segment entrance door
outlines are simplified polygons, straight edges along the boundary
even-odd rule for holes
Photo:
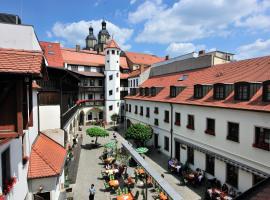
[[[154,134],[154,147],[157,148],[158,148],[159,144],[158,143],[158,134]]]
[[[175,142],[175,157],[180,163],[180,143],[176,141]]]

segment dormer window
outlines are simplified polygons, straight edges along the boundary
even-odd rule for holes
[[[194,98],[199,99],[203,98],[212,88],[212,86],[210,85],[206,85],[196,84],[198,85],[194,85]]]
[[[235,99],[238,100],[248,101],[250,98],[250,84],[245,82],[240,82],[242,83],[236,83],[235,86]]]
[[[266,81],[263,83],[263,101],[270,101],[270,80]]]
[[[147,86],[145,89],[145,96],[149,96],[149,88]]]
[[[222,84],[217,84],[215,85],[214,86],[214,99],[220,100],[225,99],[225,86]]]
[[[232,92],[233,88],[233,84],[215,83],[217,84],[214,84],[214,89],[213,98],[217,100],[222,100],[226,99],[231,92]]]
[[[140,88],[140,91],[139,89],[140,96],[144,96],[144,88]]]
[[[151,96],[156,96],[156,88],[155,87],[151,87],[150,91],[151,89]]]
[[[236,82],[234,86],[235,90],[235,100],[239,100],[246,101],[250,100],[256,92],[260,89],[261,85],[261,83],[247,82],[238,82],[237,84]]]
[[[182,86],[170,86],[170,97],[175,97],[186,88]]]

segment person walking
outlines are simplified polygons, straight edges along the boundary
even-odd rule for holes
[[[90,194],[89,195],[89,200],[94,200],[95,193],[96,191],[94,185],[95,184],[91,184],[91,186],[89,190]]]

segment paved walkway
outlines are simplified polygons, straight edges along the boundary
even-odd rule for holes
[[[99,158],[103,151],[103,147],[95,149],[91,149],[91,144],[93,139],[83,134],[83,141],[82,145],[80,158],[78,171],[76,183],[73,187],[74,195],[74,200],[87,200],[89,194],[88,190],[91,184],[95,184],[96,189],[96,193],[95,200],[111,200],[111,194],[103,191],[104,186],[103,181],[99,179],[102,168],[102,164]],[[194,200],[201,199],[199,195],[192,191],[188,188],[184,186],[180,186],[179,181],[177,178],[170,174],[166,173],[165,169],[160,166],[153,160],[147,157],[146,160],[152,165],[154,169],[161,173],[165,174],[165,178],[185,199],[190,200]],[[108,142],[113,138],[111,133],[110,136],[106,138],[99,138],[98,142],[102,145]],[[117,138],[120,144],[123,139],[120,135],[117,134]],[[85,133],[85,131],[82,132]]]

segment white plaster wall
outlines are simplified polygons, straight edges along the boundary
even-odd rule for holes
[[[240,191],[244,191],[250,188],[251,186],[252,188],[253,182],[253,178],[252,174],[247,172],[240,169],[239,170],[239,174],[238,181],[239,189]]]
[[[0,44],[0,48],[10,48],[15,49],[32,50],[36,50],[41,51],[41,47],[40,46],[33,27],[29,25],[20,25],[10,24],[0,23],[0,39],[1,37]]]
[[[47,105],[45,106],[39,106],[40,124],[40,128],[41,132],[43,130],[50,129],[61,128],[61,123],[60,106],[58,105]]]
[[[33,194],[38,193],[39,191],[39,187],[42,186],[43,188],[42,192],[50,192],[51,194],[50,193],[51,200],[60,200],[62,186],[64,183],[64,173],[62,173],[59,177],[55,176],[56,177],[51,177],[36,179],[29,180],[29,190],[31,194],[31,199],[33,199]]]
[[[10,152],[11,170],[11,176],[15,176],[17,179],[17,181],[10,193],[6,196],[7,200],[20,200],[25,198],[27,194],[28,190],[27,181],[27,170],[28,164],[24,166],[22,164],[22,145],[21,136],[20,138],[11,140],[7,143],[1,145],[0,148],[0,154],[5,151],[8,147],[10,148]],[[0,172],[1,176],[0,177],[2,177],[2,171],[1,166],[2,168],[2,164],[1,162],[0,168]],[[0,185],[2,188],[2,179],[0,179]]]
[[[181,116],[181,127],[173,125],[174,136],[180,139],[229,158],[264,172],[270,174],[270,152],[252,147],[254,140],[255,130],[255,126],[265,127],[270,128],[270,114],[268,113],[236,110],[198,106],[174,104],[173,107],[173,118],[175,117],[175,112],[180,112]],[[164,110],[170,110],[169,104],[156,102],[131,100],[127,99],[125,104],[131,104],[132,108],[131,112],[126,112],[126,118],[132,121],[136,121],[151,125],[156,132],[160,134],[167,134],[170,138],[170,124],[164,122]],[[227,133],[227,123],[230,122],[236,122],[240,124],[239,137],[239,143],[234,142],[226,139]],[[239,189],[242,191],[248,189],[252,184],[252,174],[247,172],[239,174]],[[221,182],[225,182],[226,174],[226,165],[223,161],[215,160],[215,175]],[[205,154],[195,151],[194,152],[194,168],[198,168],[205,169]],[[205,134],[206,126],[206,118],[215,118],[216,136]],[[186,129],[188,113],[195,116],[195,130]],[[181,151],[181,162],[185,163],[187,154],[182,148]],[[150,118],[145,118],[146,107],[150,107]],[[159,129],[155,129],[154,118],[159,118]],[[144,108],[144,116],[140,116],[140,108],[141,104]],[[159,115],[153,113],[155,106],[159,107]],[[136,104],[138,107],[138,115],[134,114],[135,106]],[[163,141],[160,141],[160,145],[163,149]],[[161,136],[158,140],[164,140]],[[173,148],[173,154],[175,152]],[[173,119],[173,124],[175,120]]]

